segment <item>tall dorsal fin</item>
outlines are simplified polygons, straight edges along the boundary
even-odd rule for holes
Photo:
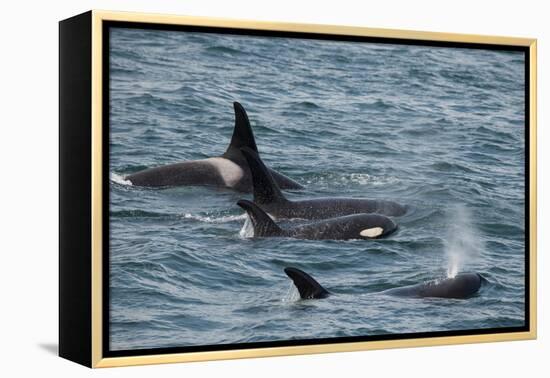
[[[255,204],[253,202],[246,200],[238,200],[237,205],[244,209],[247,213],[252,223],[254,231],[254,236],[257,237],[283,235],[284,231],[270,218],[268,214]]]
[[[261,204],[269,204],[274,203],[287,202],[287,200],[282,193],[278,185],[271,174],[269,169],[265,165],[257,153],[249,148],[245,147],[240,150],[245,157],[252,175],[254,202]]]
[[[234,153],[240,149],[240,148],[247,147],[254,151],[258,153],[257,147],[250,123],[246,112],[242,105],[238,102],[234,102],[235,122],[234,130],[230,144],[227,149],[225,154],[229,154]]]
[[[310,275],[299,269],[291,267],[284,268],[284,270],[288,277],[292,279],[302,299],[318,299],[327,297],[330,293],[324,288],[314,279]]]

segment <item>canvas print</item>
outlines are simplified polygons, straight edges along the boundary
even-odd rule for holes
[[[108,349],[113,352],[225,345],[277,345],[269,343],[344,340],[373,340],[377,338],[508,330],[526,325],[526,143],[525,52],[511,49],[427,45],[386,41],[363,41],[129,27],[111,27],[108,36],[108,161],[109,179],[108,323]]]

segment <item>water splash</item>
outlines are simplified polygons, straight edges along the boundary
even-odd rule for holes
[[[239,237],[244,238],[252,238],[254,235],[254,229],[251,221],[247,214],[243,214],[244,217],[246,217],[245,223],[239,232]]]
[[[196,220],[201,222],[210,223],[225,223],[245,219],[246,214],[235,215],[223,216],[205,216],[188,213],[183,214],[183,218],[187,219]]]
[[[334,186],[335,185],[339,187],[347,186],[351,184],[361,186],[382,186],[395,184],[399,182],[398,178],[390,176],[376,176],[366,173],[348,173],[344,174],[336,173],[330,173],[326,174],[322,174],[307,180],[307,184],[314,184],[324,187]]]
[[[361,185],[365,185],[372,184],[376,183],[376,179],[372,176],[366,173],[352,173],[347,176],[342,176],[341,180],[343,184],[347,184],[349,182],[356,183]]]
[[[120,185],[131,186],[133,185],[131,181],[125,179],[124,176],[121,175],[113,172],[110,172],[110,179],[111,181]]]
[[[286,293],[282,299],[282,302],[285,303],[294,302],[300,299],[300,296],[293,282],[289,281],[289,285]]]
[[[471,211],[463,205],[457,205],[451,209],[450,213],[451,217],[451,221],[448,227],[445,248],[445,252],[447,259],[447,278],[454,278],[458,272],[462,270],[465,264],[470,263],[474,259],[478,257],[483,248],[483,243],[473,224]]]

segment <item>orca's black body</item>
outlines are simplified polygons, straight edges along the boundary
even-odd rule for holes
[[[248,117],[244,108],[238,102],[234,102],[235,118],[235,125],[230,145],[222,156],[199,160],[182,162],[148,169],[132,174],[126,177],[133,185],[149,187],[198,186],[209,186],[229,188],[242,192],[252,192],[251,176],[247,161],[239,149],[246,147],[258,154],[258,151]],[[289,178],[273,170],[269,170],[280,187],[286,189],[302,189],[301,185]]]
[[[389,235],[397,229],[397,225],[389,218],[378,214],[357,214],[327,219],[307,224],[284,229],[280,227],[271,219],[267,213],[251,201],[244,200],[240,200],[236,203],[247,212],[252,224],[255,237],[289,237],[301,239],[327,240],[374,239],[384,237]]]
[[[431,281],[425,283],[397,288],[387,290],[382,293],[384,293],[396,296],[413,297],[433,297],[446,298],[465,299],[477,293],[485,279],[480,275],[476,273],[461,273],[452,278],[447,278],[439,280]]]
[[[347,215],[365,213],[376,213],[389,216],[400,216],[406,214],[406,208],[400,204],[390,201],[362,199],[356,198],[320,198],[307,200],[291,201],[285,198],[281,191],[276,179],[271,174],[256,152],[246,147],[242,149],[242,153],[246,158],[252,175],[254,202],[273,217],[290,219],[292,218],[311,219],[311,220],[332,218]]]
[[[440,280],[436,280],[420,284],[386,290],[381,293],[395,296],[424,298],[437,298],[466,299],[476,294],[486,280],[479,273],[460,273],[454,277]],[[325,289],[313,278],[308,274],[296,268],[287,267],[283,270],[293,281],[300,294],[301,299],[319,299],[327,297],[330,293]]]
[[[331,294],[324,288],[314,279],[306,273],[296,268],[290,267],[284,268],[284,271],[290,279],[291,278],[299,292],[301,299],[321,299],[326,297]]]

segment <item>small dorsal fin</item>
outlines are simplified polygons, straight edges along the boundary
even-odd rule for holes
[[[330,293],[324,288],[314,279],[310,275],[299,269],[291,267],[286,267],[284,270],[288,277],[292,279],[302,299],[319,299],[327,297]]]
[[[254,201],[259,204],[269,204],[274,203],[287,202],[287,200],[282,193],[278,185],[271,174],[269,169],[265,165],[256,152],[249,148],[245,147],[240,150],[246,159],[252,176]]]
[[[237,205],[244,209],[247,213],[252,223],[254,231],[254,236],[257,237],[272,236],[283,235],[284,231],[269,217],[269,215],[258,206],[252,202],[247,200],[238,200]]]
[[[240,148],[247,147],[256,152],[257,153],[258,151],[255,140],[249,120],[246,112],[242,105],[238,102],[234,102],[235,122],[234,130],[230,144],[226,150],[226,154],[230,154],[235,151],[238,151]]]

